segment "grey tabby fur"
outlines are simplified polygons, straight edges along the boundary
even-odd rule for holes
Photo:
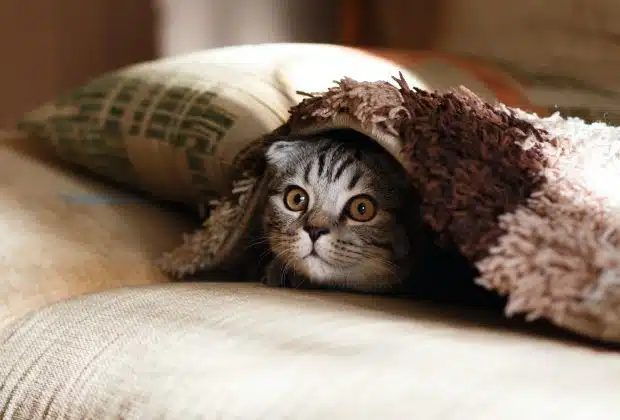
[[[335,130],[330,132],[310,137],[283,138],[273,143],[266,152],[267,162],[273,173],[263,221],[263,231],[274,257],[267,269],[263,282],[271,286],[292,287],[329,287],[364,292],[392,292],[401,288],[419,259],[422,225],[417,199],[401,167],[393,157],[363,136],[351,130]],[[360,220],[373,214],[372,208],[376,209],[375,216],[368,220]],[[287,202],[294,207],[287,207]]]

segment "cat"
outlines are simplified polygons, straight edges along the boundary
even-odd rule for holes
[[[333,130],[321,134],[279,138],[266,149],[266,161],[272,173],[263,220],[263,231],[274,258],[267,267],[263,282],[269,286],[311,288],[331,288],[370,293],[389,293],[401,288],[420,259],[420,234],[423,228],[419,199],[408,182],[405,172],[396,159],[364,135],[351,130]]]

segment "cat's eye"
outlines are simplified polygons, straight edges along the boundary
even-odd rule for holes
[[[305,190],[297,186],[293,186],[286,189],[284,196],[284,204],[289,210],[298,212],[306,209],[308,205],[308,195]]]
[[[355,197],[349,201],[347,209],[347,213],[350,218],[358,222],[367,222],[373,219],[377,212],[377,207],[374,200],[370,197],[365,195],[361,195]]]

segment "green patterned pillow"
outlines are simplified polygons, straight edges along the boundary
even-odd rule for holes
[[[259,78],[210,63],[177,63],[162,61],[133,66],[100,77],[25,115],[18,128],[53,145],[60,156],[114,180],[140,187],[164,198],[191,203],[196,202],[223,188],[230,178],[235,158],[242,150],[248,141],[274,129],[284,121],[290,104],[278,90]]]
[[[345,75],[368,79],[378,79],[404,70],[388,61],[351,48],[314,44],[266,44],[216,49],[134,65],[99,77],[26,114],[18,126],[20,130],[52,146],[61,157],[111,179],[138,187],[162,198],[190,204],[199,204],[230,191],[230,183],[242,169],[237,165],[256,143],[256,139],[272,131],[287,120],[289,108],[301,99],[295,92],[298,87],[316,90],[324,89],[337,79]],[[307,63],[314,63],[314,69]]]

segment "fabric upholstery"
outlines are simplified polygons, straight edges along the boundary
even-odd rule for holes
[[[541,418],[550,419],[614,419],[620,409],[620,359],[616,354],[559,338],[542,338],[531,333],[508,331],[497,318],[481,313],[434,308],[378,297],[267,288],[258,284],[212,283],[192,283],[118,289],[61,302],[32,314],[0,332],[0,418],[12,420],[54,418],[71,419],[381,419],[442,419],[515,420]]]
[[[191,225],[180,212],[146,200],[121,189],[72,172],[23,137],[3,135],[0,140],[0,252],[0,328],[7,322],[44,305],[79,294],[122,286],[164,282],[169,280],[152,263],[162,251],[177,243],[179,235]]]

